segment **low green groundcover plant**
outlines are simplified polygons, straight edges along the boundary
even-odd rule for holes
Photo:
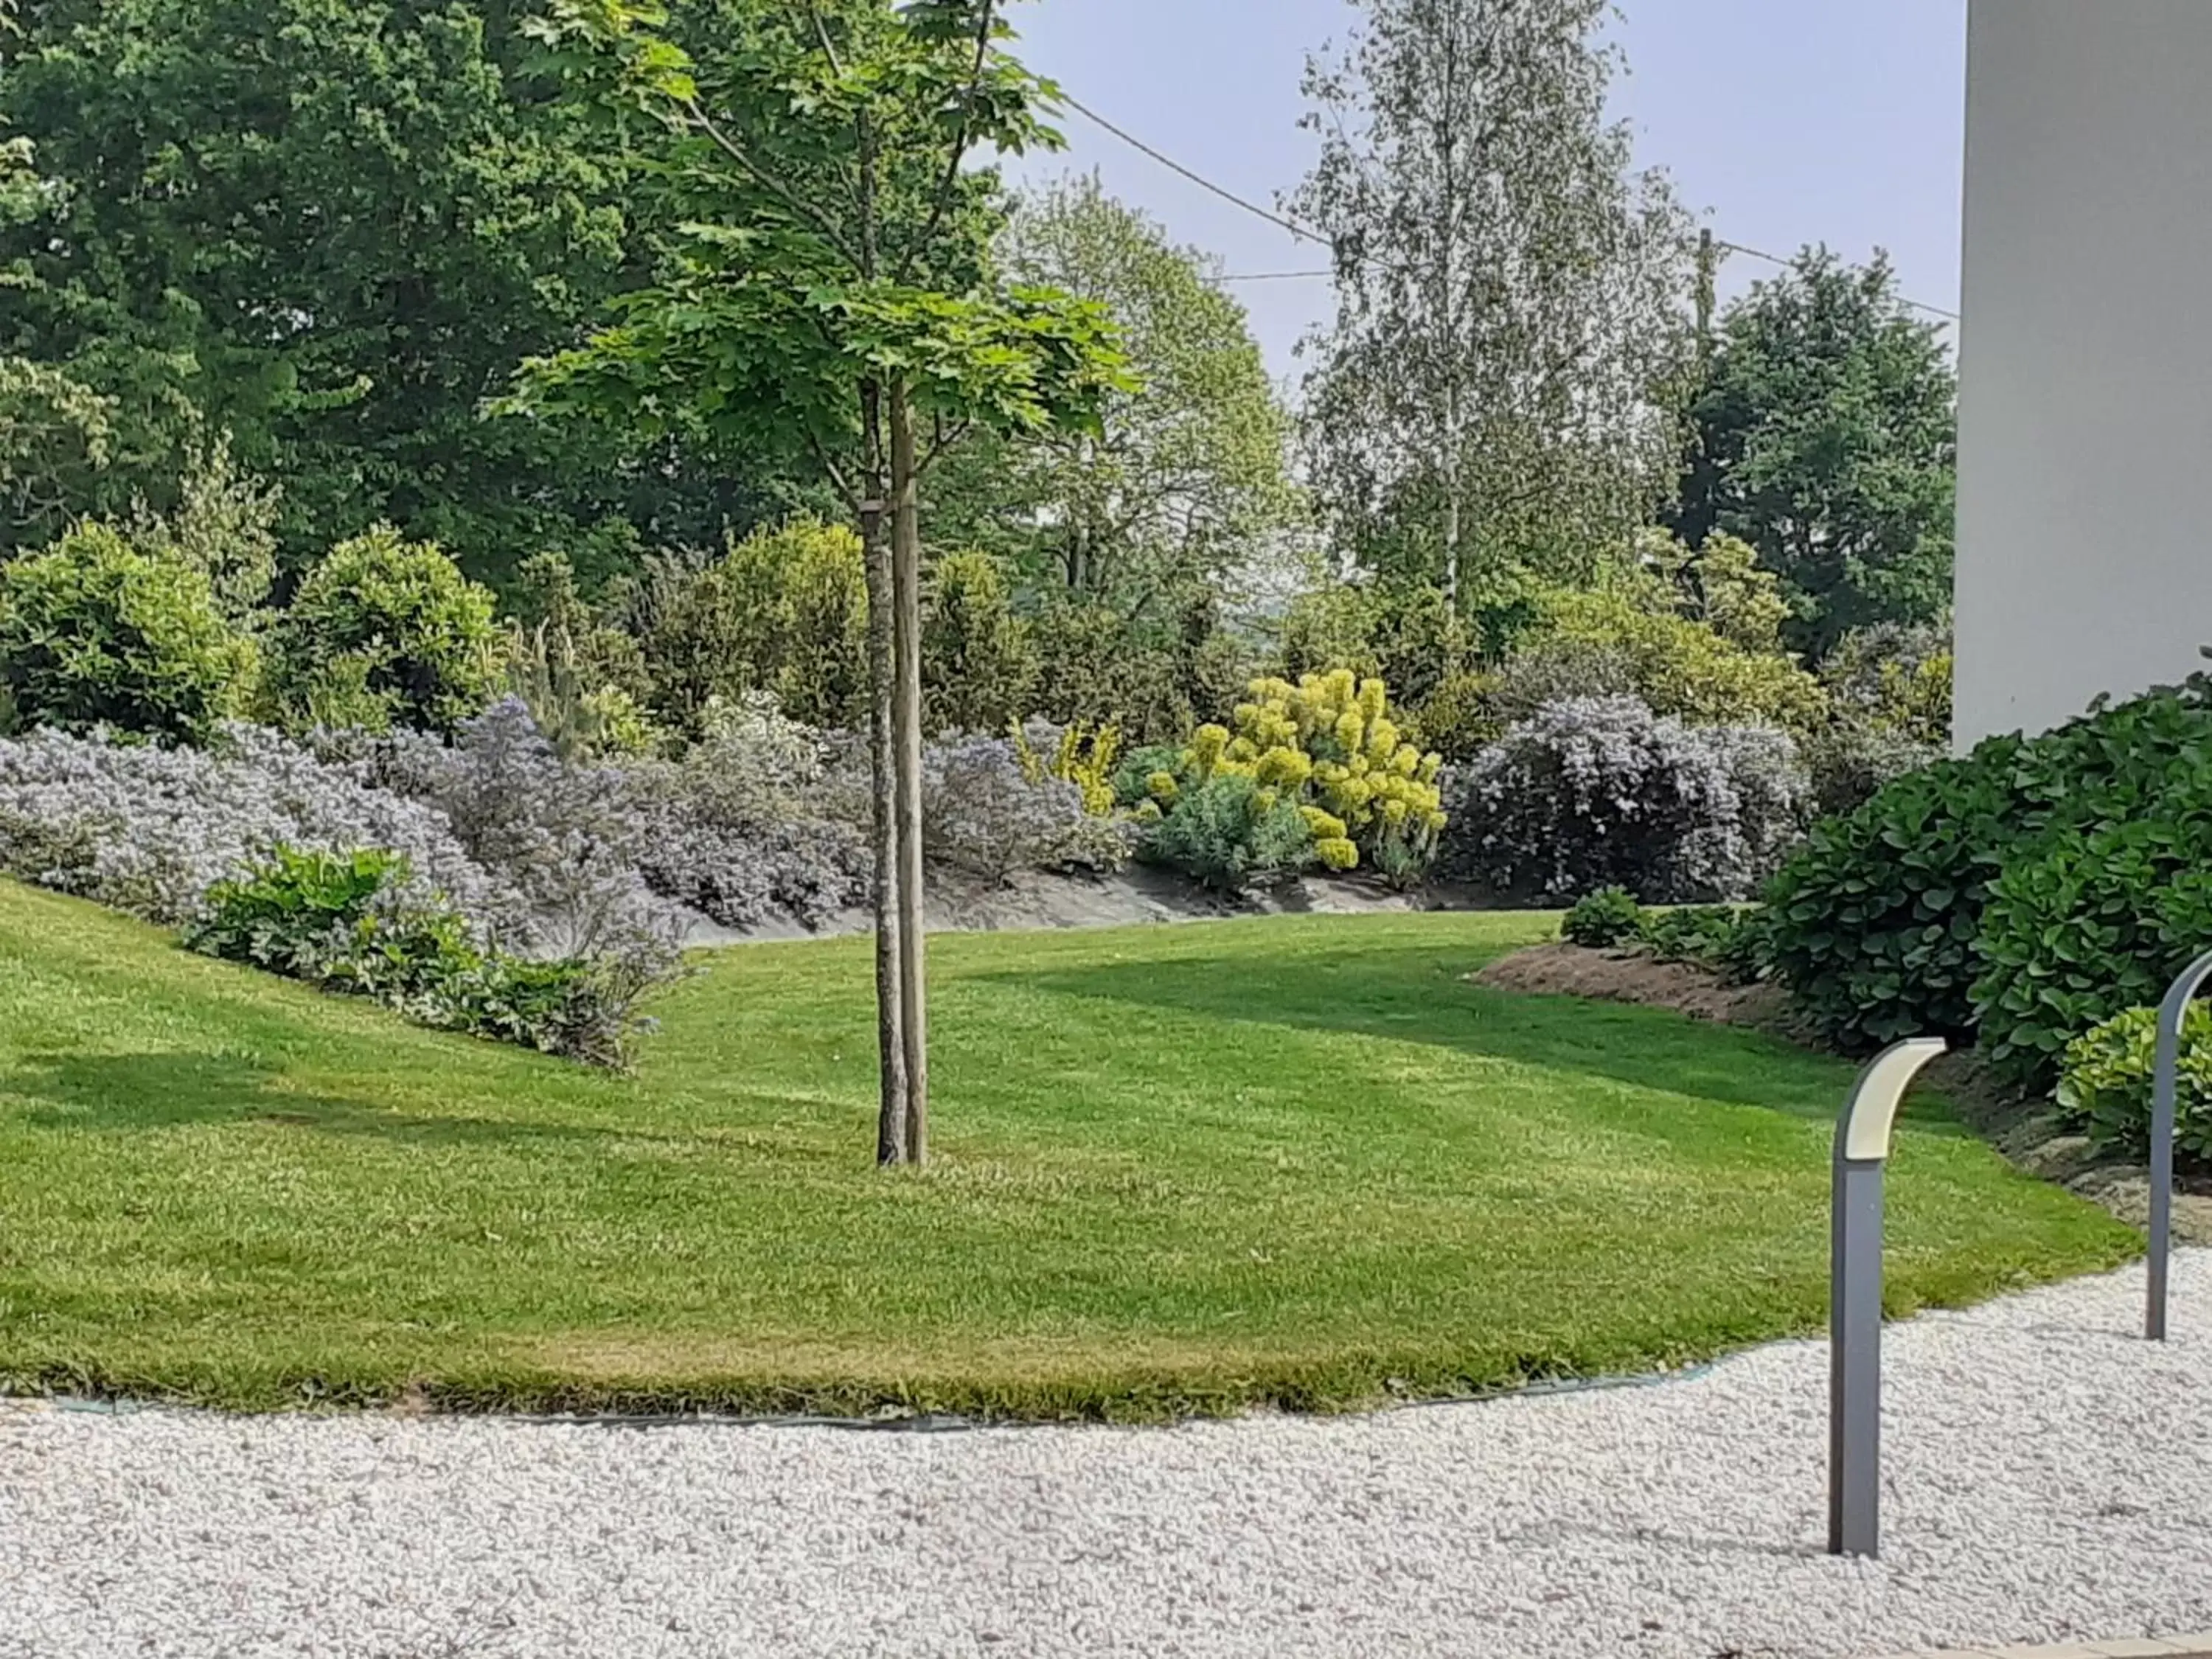
[[[1623,888],[1608,886],[1583,896],[1562,918],[1559,936],[1571,943],[1598,950],[1632,946],[1660,961],[1695,964],[1737,984],[1753,984],[1768,976],[1771,967],[1771,919],[1763,906],[1718,905],[1644,908]]]
[[[2087,1133],[2099,1149],[2138,1158],[2147,1156],[2157,1033],[2157,1010],[2137,1006],[2114,1016],[2068,1044],[2057,1097],[2067,1121]],[[2184,1020],[2179,1052],[2176,1164],[2198,1171],[2212,1170],[2212,1009],[2201,1003],[2191,1006]]]
[[[534,962],[479,945],[465,917],[416,883],[404,857],[377,848],[341,854],[280,848],[245,874],[209,889],[204,915],[186,929],[186,943],[204,954],[248,963],[334,991],[370,997],[429,1026],[463,1031],[607,1066],[626,1066],[634,1035],[651,1026],[638,1005],[655,980],[635,959],[595,958]]]
[[[1562,919],[1559,935],[1567,941],[1587,948],[1610,949],[1637,939],[1644,923],[1644,913],[1635,897],[1623,887],[1613,885],[1597,889],[1578,899]]]
[[[1753,984],[1769,976],[1771,967],[1771,915],[1764,906],[1715,905],[1680,907],[1644,912],[1639,928],[1638,939],[1651,955],[1662,961],[1688,963],[1705,968],[1734,984]]]

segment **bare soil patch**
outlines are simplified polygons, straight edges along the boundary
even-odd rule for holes
[[[1702,968],[1688,963],[1663,962],[1639,953],[1594,950],[1561,941],[1530,947],[1497,960],[1470,977],[1485,987],[1526,994],[1570,995],[1670,1009],[1696,1019],[1762,1030],[1778,1030],[1786,1021],[1787,1000],[1777,987],[1732,987]]]

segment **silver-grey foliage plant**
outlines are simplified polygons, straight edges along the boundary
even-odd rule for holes
[[[1642,902],[1657,903],[1732,901],[1750,898],[1802,830],[1807,806],[1807,782],[1790,737],[1763,726],[1693,727],[1656,714],[1635,696],[1571,698],[1547,705],[1466,764],[1445,773],[1443,805],[1450,818],[1440,853],[1440,873],[1521,898],[1565,902],[1608,886],[1624,887]]]
[[[922,780],[925,846],[933,858],[994,880],[1002,880],[1018,868],[1114,870],[1126,861],[1131,848],[1130,825],[1088,812],[1079,785],[1056,777],[1029,777],[1012,740],[972,734],[933,744],[924,750]],[[1027,732],[1034,752],[1049,754],[1059,745],[1059,729],[1034,722]]]
[[[205,749],[163,747],[103,733],[79,737],[46,729],[0,742],[0,868],[21,879],[174,926],[198,918],[210,885],[240,874],[280,846],[336,853],[375,847],[405,855],[417,883],[446,895],[489,943],[510,943],[529,933],[529,907],[520,888],[471,856],[440,811],[377,786],[362,763],[331,763],[271,729],[232,723]]]

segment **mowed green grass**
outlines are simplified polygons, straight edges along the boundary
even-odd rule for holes
[[[860,940],[726,951],[665,1000],[640,1074],[626,1079],[408,1026],[374,1010],[182,952],[162,934],[83,904],[0,884],[0,1388],[127,1393],[252,1408],[410,1398],[458,1407],[863,1411],[892,1405],[1009,1415],[1139,1418],[1266,1403],[1319,1408],[1655,1367],[1819,1326],[1824,1316],[1829,1128],[1850,1070],[1777,1042],[1649,1011],[1496,994],[1465,982],[1470,969],[1548,931],[1544,917],[1474,915],[1295,918],[1119,932],[949,938],[933,942],[935,1164],[921,1175],[874,1170],[869,947]],[[2122,1261],[2140,1242],[2100,1212],[2021,1175],[1926,1105],[1901,1130],[1890,1191],[1892,1305],[1953,1303]]]

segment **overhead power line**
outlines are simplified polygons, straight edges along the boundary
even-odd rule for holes
[[[1723,252],[1745,256],[1782,268],[1790,268],[1796,262],[1770,252],[1717,237],[1713,245]],[[1955,323],[1961,320],[1960,313],[1955,311],[1931,305],[1905,296],[1900,296],[1901,302],[1908,307]]]
[[[1082,103],[1062,89],[1059,100],[1092,124],[1159,165],[1236,207],[1283,230],[1301,240],[1325,247],[1332,246],[1329,237],[1262,206],[1199,173]],[[1331,270],[1231,274],[1217,279],[1224,283],[1313,279],[1334,276]],[[1791,268],[1796,261],[1744,245],[1716,237],[1713,246],[1724,252],[1750,258],[1784,269]],[[1958,312],[1902,296],[1901,302],[1911,308],[1955,323],[1961,319]]]
[[[1326,247],[1331,245],[1328,237],[1302,226],[1276,212],[1259,205],[1194,172],[1082,104],[1062,89],[1059,100],[1087,119],[1160,165],[1243,210],[1269,222],[1299,239]]]

